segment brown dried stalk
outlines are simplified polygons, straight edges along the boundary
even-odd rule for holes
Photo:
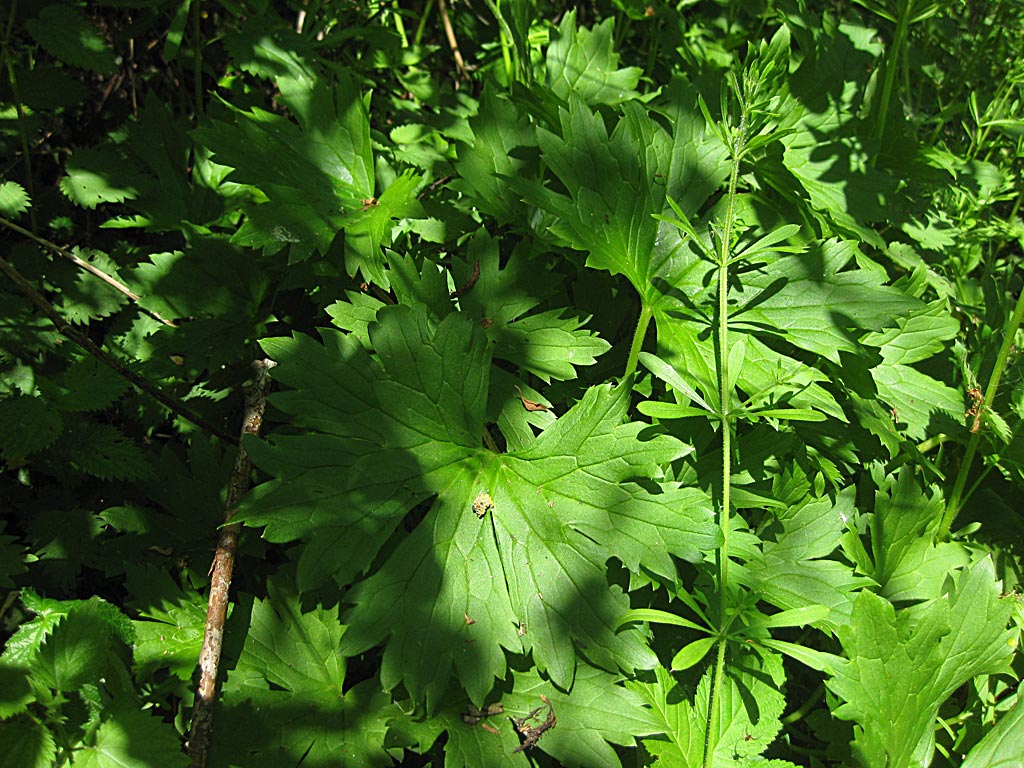
[[[62,247],[12,222],[0,217],[0,224],[32,240],[74,263],[80,268],[94,275],[115,290],[121,293],[137,304],[142,297],[132,291],[125,285],[88,262]],[[162,323],[175,328],[176,324],[172,321],[165,319],[157,313],[149,310],[143,310]]]
[[[194,705],[189,746],[190,768],[205,768],[209,749],[216,684],[236,548],[240,531],[240,524],[225,524],[220,530],[217,548],[211,568],[211,584],[203,644],[199,660],[201,676]],[[253,378],[245,383],[245,409],[241,434],[258,436],[260,429],[270,383],[269,370],[276,364],[269,360],[258,360],[253,363],[255,371]],[[242,443],[239,448],[234,468],[229,483],[225,517],[225,523],[229,523],[242,497],[249,487],[252,464]]]

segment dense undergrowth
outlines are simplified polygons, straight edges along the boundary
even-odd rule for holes
[[[252,361],[271,359],[274,387],[259,438],[245,437],[254,486],[233,515],[241,523],[209,766],[969,766],[1019,765],[1024,756],[1024,705],[1019,702],[1024,473],[1022,319],[1024,9],[1014,2],[600,2],[577,7],[520,0],[354,3],[181,0],[25,3],[3,5],[0,339],[0,575],[4,647],[0,660],[0,765],[184,766],[215,538],[222,523]]]

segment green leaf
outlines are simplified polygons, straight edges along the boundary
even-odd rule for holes
[[[716,637],[708,637],[696,640],[683,647],[680,651],[676,653],[671,662],[671,667],[672,671],[680,671],[688,669],[701,662],[717,641]]]
[[[156,764],[173,768],[187,765],[188,761],[174,727],[161,721],[158,717],[147,712],[134,710],[123,704],[115,704],[111,706],[112,716],[105,718],[96,733],[94,743],[77,751],[74,764],[86,768],[147,768]]]
[[[963,572],[953,588],[946,594],[918,606],[896,612],[892,604],[870,592],[862,591],[855,604],[851,623],[839,629],[839,637],[848,660],[838,663],[827,686],[846,703],[834,711],[837,717],[856,721],[854,750],[867,768],[928,764],[934,748],[934,723],[941,704],[960,686],[977,675],[1006,672],[1013,653],[1011,641],[1014,634],[1006,629],[1012,607],[1011,600],[1001,597],[991,558],[985,557]]]
[[[564,15],[556,36],[548,47],[546,62],[548,84],[553,94],[566,103],[572,93],[590,105],[604,104],[615,105],[641,96],[634,90],[643,71],[637,67],[617,69],[619,57],[614,51],[612,38],[614,19],[608,18],[592,29],[577,29],[575,8]]]
[[[470,120],[473,136],[472,144],[459,146],[459,160],[454,164],[459,177],[450,186],[466,195],[474,205],[503,223],[521,220],[525,215],[526,208],[504,179],[522,176],[529,165],[520,148],[536,147],[537,142],[535,130],[526,116],[521,114],[511,102],[497,95],[494,88],[486,88],[481,99],[479,113]]]
[[[712,739],[712,765],[716,768],[734,768],[762,763],[756,758],[771,744],[781,727],[779,720],[785,707],[784,685],[785,679],[780,655],[770,653],[759,655],[748,647],[739,649],[727,666],[721,689],[721,722],[717,740]],[[631,683],[628,687],[638,691],[657,717],[659,729],[664,731],[665,737],[643,740],[645,749],[657,758],[657,765],[667,768],[697,768],[703,764],[708,701],[711,685],[711,669],[704,674],[691,701],[682,691],[682,687],[664,667],[655,669],[655,681]]]
[[[0,431],[0,455],[8,462],[17,462],[52,445],[60,436],[65,428],[60,414],[47,399],[42,397],[17,396],[0,400],[0,423],[18,424],[20,428]]]
[[[102,682],[106,676],[113,677],[123,668],[128,646],[135,638],[129,620],[113,606],[96,597],[72,605],[40,647],[32,665],[34,678],[55,690],[71,692],[87,683]]]
[[[110,75],[115,71],[116,63],[114,53],[96,27],[77,6],[58,4],[45,7],[37,18],[29,20],[25,25],[37,42],[55,58],[73,66],[85,68],[102,75]]]
[[[87,325],[100,318],[106,318],[116,313],[128,303],[128,298],[88,272],[82,270],[76,274],[74,282],[66,285],[55,303],[67,320],[75,324]],[[118,265],[106,254],[96,251],[91,252],[74,248],[75,254],[111,276],[118,277]]]
[[[824,559],[836,549],[847,523],[854,515],[854,489],[848,488],[834,500],[824,498],[805,502],[778,513],[775,522],[763,532],[764,539],[760,552],[747,562],[742,580],[763,599],[780,608],[787,614],[791,611],[820,611],[822,607],[828,609],[812,622],[833,632],[840,626],[848,622],[852,612],[853,591],[870,583],[869,579],[856,575],[850,566],[833,559]]]
[[[1024,707],[1019,700],[1012,709],[1004,714],[995,725],[971,750],[962,764],[962,768],[1014,768],[1020,764],[1020,756],[1024,754]]]
[[[528,314],[555,289],[547,279],[543,263],[529,259],[525,249],[517,249],[501,269],[498,243],[482,230],[470,241],[467,259],[453,258],[453,275],[458,286],[472,285],[458,300],[462,311],[479,321],[493,345],[493,356],[510,362],[548,382],[552,379],[571,380],[577,376],[576,366],[591,365],[611,347],[608,343],[582,327],[589,318],[563,317],[569,311],[560,309]]]
[[[5,720],[28,710],[28,705],[34,699],[28,679],[29,669],[25,666],[16,666],[0,661],[0,719]]]
[[[876,330],[898,317],[920,307],[920,302],[891,287],[880,285],[876,272],[865,269],[844,269],[856,252],[856,243],[832,240],[824,243],[810,253],[777,258],[761,265],[744,276],[742,292],[738,296],[745,305],[731,316],[730,323],[756,334],[760,328],[780,335],[798,347],[839,363],[841,351],[856,352],[859,346],[850,338],[853,329]]]
[[[30,208],[32,203],[26,191],[20,184],[10,181],[0,182],[0,214],[7,218],[13,219]]]
[[[70,200],[87,209],[93,209],[100,204],[124,202],[138,197],[144,182],[136,168],[120,154],[107,146],[94,149],[78,147],[65,163],[66,176],[61,179],[60,188]]]
[[[891,601],[918,600],[938,597],[942,593],[947,575],[969,563],[969,554],[962,545],[954,542],[935,542],[934,538],[944,511],[943,494],[934,486],[923,492],[909,467],[903,467],[876,496],[874,514],[869,521],[874,569],[869,574],[880,586],[880,594]]]
[[[140,448],[133,441],[112,425],[86,422],[68,438],[65,445],[71,465],[78,471],[98,478],[110,480],[139,479],[149,476],[151,471]]]
[[[166,668],[181,680],[189,680],[195,671],[202,645],[206,620],[207,600],[194,589],[184,590],[173,581],[167,572],[151,567],[129,567],[127,584],[143,619],[132,622],[137,637],[133,650],[135,668],[143,675],[152,676],[156,670]]]
[[[341,642],[346,654],[356,654],[386,640],[381,682],[389,689],[401,681],[414,696],[436,702],[447,686],[453,664],[473,701],[480,702],[506,668],[501,648],[519,652],[525,646],[560,685],[570,685],[575,668],[574,639],[588,647],[588,657],[605,666],[632,669],[652,663],[636,631],[614,634],[614,626],[628,604],[623,594],[605,583],[604,562],[613,555],[631,569],[648,568],[671,579],[676,575],[672,555],[698,561],[717,539],[708,499],[699,491],[668,485],[650,491],[629,481],[637,477],[659,478],[661,465],[689,450],[667,435],[640,442],[641,424],[621,424],[628,405],[628,389],[595,388],[523,451],[500,456],[480,448],[488,379],[486,342],[478,325],[454,313],[432,330],[423,306],[383,308],[368,333],[381,363],[377,364],[354,338],[325,332],[326,347],[301,337],[264,342],[268,353],[280,363],[274,376],[296,389],[276,395],[273,401],[298,424],[324,434],[274,438],[274,445],[251,444],[254,462],[282,479],[254,492],[239,514],[246,523],[267,525],[266,537],[281,541],[309,538],[299,562],[299,579],[314,585],[331,573],[342,584],[367,567],[410,507],[437,495],[426,517],[378,568],[348,594],[357,607],[346,618],[351,627]]]
[[[219,237],[195,235],[189,238],[187,254],[181,251],[149,254],[149,261],[140,263],[132,275],[133,287],[142,296],[139,305],[169,319],[245,316],[251,315],[267,291],[269,280],[264,271],[254,264],[251,254]]]
[[[1,658],[4,663],[14,666],[27,666],[42,644],[55,627],[77,601],[62,601],[40,597],[32,588],[26,588],[21,591],[20,599],[26,610],[36,615],[21,625],[7,641]]]
[[[346,662],[338,648],[345,629],[338,620],[338,608],[315,607],[304,612],[296,591],[281,578],[268,584],[268,599],[254,602],[250,627],[236,668],[227,676],[211,749],[211,764],[226,765],[241,753],[249,756],[246,765],[269,767],[286,763],[323,768],[340,764],[359,767],[392,765],[383,745],[387,719],[399,713],[373,679],[345,689]]]
[[[661,725],[638,693],[623,687],[614,676],[581,663],[571,690],[565,694],[533,671],[515,673],[513,692],[502,699],[506,715],[524,716],[537,707],[541,707],[534,725],[544,721],[548,710],[540,696],[547,698],[557,720],[556,725],[541,736],[535,749],[544,751],[564,766],[621,766],[620,761],[608,743],[632,747],[636,738],[660,733]]]
[[[74,361],[63,374],[57,399],[60,409],[67,411],[90,411],[103,409],[116,401],[129,386],[128,382],[115,371],[92,356],[83,355]]]
[[[672,140],[635,102],[624,104],[624,113],[610,137],[601,114],[592,112],[578,96],[571,94],[567,110],[559,108],[560,136],[545,130],[537,131],[543,158],[569,194],[562,194],[529,180],[510,178],[507,182],[528,201],[557,218],[549,228],[558,242],[588,253],[587,266],[624,275],[643,298],[654,294],[649,280],[668,255],[655,248],[660,226],[651,217],[664,209],[666,186],[653,178],[660,171],[667,172]]]
[[[684,627],[708,633],[708,629],[675,614],[658,609],[639,608],[630,610],[620,619],[619,626],[634,621],[639,621],[664,624]]]
[[[56,754],[56,743],[52,734],[46,726],[34,718],[26,715],[3,721],[0,731],[0,753],[10,766],[25,766],[25,768],[49,768],[55,764]]]
[[[358,93],[355,77],[341,76],[332,88],[323,77],[301,74],[279,80],[283,98],[292,109],[298,123],[255,107],[248,111],[234,110],[235,122],[214,121],[196,132],[197,138],[212,150],[217,163],[233,167],[230,179],[262,190],[264,201],[245,205],[249,219],[233,239],[238,244],[261,247],[269,254],[291,244],[291,261],[307,260],[314,251],[325,255],[340,228],[347,225],[353,227],[354,242],[348,246],[349,269],[360,269],[366,278],[387,288],[379,253],[380,245],[390,245],[390,233],[385,231],[393,216],[420,215],[413,191],[419,180],[410,174],[402,175],[377,198],[366,99]]]

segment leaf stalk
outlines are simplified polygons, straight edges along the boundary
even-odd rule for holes
[[[978,409],[967,446],[937,533],[939,542],[948,539],[951,526],[962,507],[963,501],[962,496],[981,438],[980,421],[985,410],[992,407],[999,384],[1006,367],[1016,334],[1024,318],[1024,289],[1018,297],[1014,311],[1006,328],[982,402]]]

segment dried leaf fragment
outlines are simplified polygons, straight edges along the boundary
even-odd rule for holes
[[[547,706],[548,712],[544,721],[534,726],[530,721],[535,720],[544,706],[533,709],[525,718],[512,717],[511,719],[518,733],[523,737],[522,742],[513,752],[518,753],[535,746],[543,734],[555,726],[557,719],[553,710],[553,706],[546,696],[540,695],[542,702]]]
[[[532,412],[539,411],[549,411],[548,406],[542,403],[527,399],[523,394],[522,391],[518,385],[514,385],[519,394],[519,396],[525,409]]]
[[[495,702],[487,705],[482,709],[471,705],[467,708],[467,712],[462,715],[462,719],[470,725],[474,725],[489,717],[503,713],[503,705],[499,702]],[[491,730],[491,726],[486,729]]]

